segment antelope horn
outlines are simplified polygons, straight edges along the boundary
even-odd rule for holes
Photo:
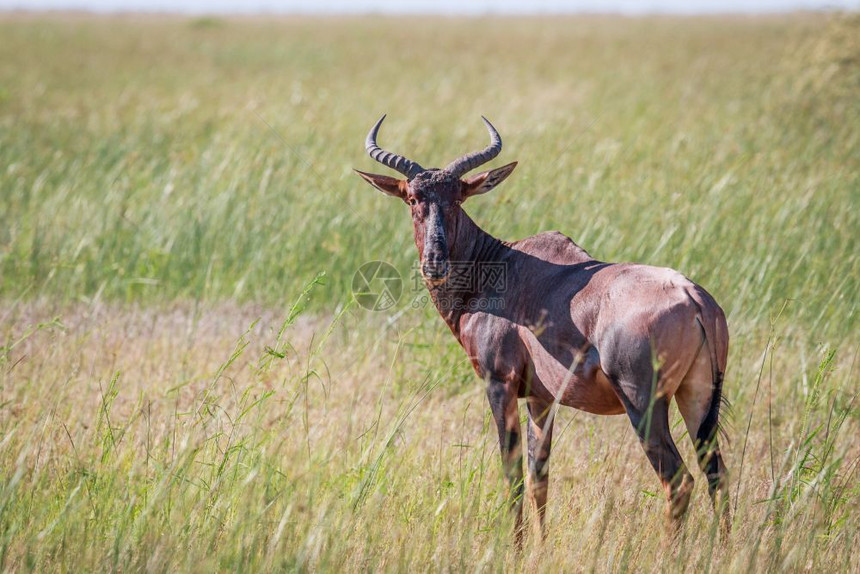
[[[373,159],[397,171],[410,179],[425,169],[420,165],[400,155],[384,150],[377,145],[376,139],[379,129],[387,114],[384,114],[377,122],[370,131],[367,136],[365,146],[368,153]]]
[[[472,170],[492,160],[501,152],[502,146],[502,141],[498,132],[490,122],[483,116],[481,116],[483,121],[487,128],[491,138],[491,144],[483,150],[474,152],[460,157],[449,164],[444,170],[457,177],[459,177]]]

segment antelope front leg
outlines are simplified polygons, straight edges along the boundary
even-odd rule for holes
[[[495,422],[497,426],[502,460],[504,471],[509,483],[509,496],[510,506],[515,518],[515,535],[518,547],[522,544],[522,500],[524,488],[523,479],[521,433],[518,413],[517,396],[517,389],[511,384],[491,380],[487,389],[487,395]]]
[[[528,402],[528,484],[529,496],[537,513],[541,535],[545,537],[545,508],[547,499],[549,476],[549,464],[553,427],[553,418],[551,412],[551,404],[535,397],[529,397]]]

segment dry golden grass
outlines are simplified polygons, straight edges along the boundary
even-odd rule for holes
[[[857,373],[851,356],[829,365],[818,387],[813,379],[820,354],[804,357],[804,350],[782,340],[764,361],[764,374],[757,402],[736,407],[731,443],[725,449],[737,497],[733,537],[724,547],[715,542],[715,526],[701,475],[682,541],[670,544],[663,531],[664,502],[657,482],[625,417],[597,417],[562,409],[552,464],[548,540],[528,546],[521,558],[511,551],[497,447],[480,385],[451,393],[438,384],[451,374],[444,368],[425,370],[414,364],[429,353],[462,354],[439,343],[416,347],[428,338],[428,327],[369,321],[346,314],[333,326],[326,320],[298,318],[275,344],[282,320],[270,310],[224,304],[135,308],[110,306],[63,308],[63,327],[50,323],[55,311],[42,304],[14,306],[1,325],[10,341],[22,334],[22,325],[46,324],[10,351],[3,367],[2,407],[4,467],[8,480],[3,491],[5,563],[8,569],[132,569],[201,571],[282,567],[336,569],[411,568],[452,570],[534,566],[539,570],[745,570],[749,568],[802,570],[857,569],[857,406],[846,404]],[[742,380],[754,386],[763,359],[742,348],[733,350],[729,392]],[[695,460],[687,439],[678,438],[685,460]],[[742,479],[739,457],[747,447]]]

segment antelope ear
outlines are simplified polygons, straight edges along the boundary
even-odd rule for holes
[[[468,197],[486,193],[490,191],[508,177],[517,165],[517,162],[513,162],[504,166],[478,174],[464,181],[463,196]]]
[[[386,194],[406,200],[407,181],[383,175],[366,173],[358,170],[353,170],[366,181],[379,190]]]

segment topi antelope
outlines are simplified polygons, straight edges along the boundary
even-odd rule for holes
[[[426,169],[411,160],[380,148],[376,142],[383,115],[366,137],[366,149],[372,158],[403,175],[406,180],[356,171],[366,181],[384,193],[400,198],[410,207],[421,272],[434,304],[470,359],[478,375],[487,382],[487,395],[497,429],[504,471],[508,480],[518,542],[522,541],[522,495],[524,491],[518,398],[526,399],[528,414],[528,492],[543,532],[555,404],[561,404],[600,415],[627,414],[668,498],[668,524],[677,525],[688,507],[693,481],[670,435],[668,407],[674,397],[697,451],[698,462],[707,479],[710,494],[726,534],[730,525],[726,473],[718,443],[722,382],[727,363],[728,333],[724,312],[705,290],[674,270],[630,263],[607,263],[598,261],[560,232],[546,232],[513,242],[499,240],[482,230],[461,207],[465,199],[489,192],[511,174],[516,162],[466,178],[465,174],[497,157],[502,148],[501,137],[489,121],[483,118],[492,142],[485,149],[460,157],[443,169]],[[496,266],[506,273],[505,281],[487,282],[455,279],[452,269],[463,264]]]

